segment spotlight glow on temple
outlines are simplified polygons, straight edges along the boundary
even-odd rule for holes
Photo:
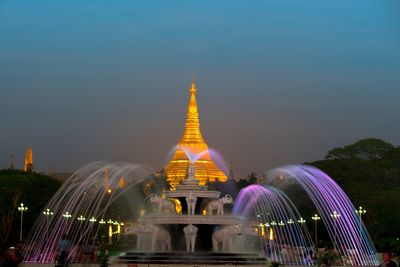
[[[190,162],[193,161],[188,154],[199,155],[198,159],[194,160],[194,165],[196,173],[196,178],[200,181],[200,185],[204,185],[208,182],[213,182],[217,181],[224,182],[227,180],[227,176],[221,171],[212,159],[209,152],[207,143],[205,141],[201,133],[200,128],[198,109],[196,98],[196,86],[193,79],[190,91],[190,100],[189,102],[184,133],[181,139],[176,147],[175,154],[165,168],[168,181],[172,189],[184,179],[187,177],[187,170]]]

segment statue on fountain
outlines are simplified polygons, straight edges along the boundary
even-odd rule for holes
[[[220,244],[222,244],[221,251],[223,252],[227,252],[232,251],[233,246],[232,242],[234,241],[232,240],[234,235],[240,235],[241,233],[241,226],[239,225],[231,225],[229,226],[225,226],[215,231],[212,235],[212,242],[213,250],[214,252],[218,252],[220,247]]]
[[[194,215],[195,213],[195,208],[197,200],[197,197],[196,197],[192,195],[192,192],[190,192],[188,197],[185,198],[186,200],[188,211],[188,215]]]
[[[152,250],[154,253],[157,249],[156,246],[158,243],[160,247],[160,251],[166,251],[170,252],[172,248],[171,245],[171,236],[169,232],[163,228],[162,227],[154,226],[149,226],[151,227],[152,241]]]
[[[223,207],[225,204],[229,204],[233,203],[233,198],[228,194],[223,197],[215,200],[210,201],[206,206],[206,215],[213,215],[214,210],[217,210],[216,215],[220,215],[220,216],[224,215],[224,212]]]
[[[135,224],[137,225],[132,225],[125,228],[125,234],[135,234],[137,238],[137,249],[138,251],[142,251],[146,249],[145,246],[145,242],[150,236],[152,232],[152,227],[150,226],[139,224]]]
[[[156,194],[154,194],[150,197],[149,202],[151,203],[158,204],[158,212],[163,212],[161,211],[167,210],[171,212],[172,213],[176,214],[175,204],[173,201],[161,198]]]
[[[197,235],[198,227],[197,227],[192,224],[190,224],[183,228],[183,230],[185,235],[186,245],[186,251],[189,252],[194,252],[195,250],[195,244]]]

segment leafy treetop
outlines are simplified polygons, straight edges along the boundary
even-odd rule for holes
[[[382,159],[396,148],[393,145],[382,140],[375,138],[366,138],[368,139],[359,140],[353,144],[342,147],[338,147],[331,150],[326,155],[325,159],[329,160],[340,159],[354,159],[377,160]]]

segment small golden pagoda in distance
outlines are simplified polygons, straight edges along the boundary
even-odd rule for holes
[[[176,148],[174,155],[165,168],[167,179],[173,191],[177,184],[181,183],[183,179],[187,178],[187,173],[190,161],[187,155],[188,152],[194,155],[199,155],[199,158],[194,162],[195,172],[200,185],[204,185],[208,182],[213,182],[217,181],[224,182],[227,180],[227,176],[220,170],[211,158],[207,145],[201,133],[200,128],[198,109],[196,98],[196,87],[195,82],[193,79],[190,90],[190,98],[188,108],[184,133]]]
[[[25,156],[24,165],[24,171],[27,172],[32,172],[33,170],[33,160],[32,151],[32,147],[29,147],[26,152]]]

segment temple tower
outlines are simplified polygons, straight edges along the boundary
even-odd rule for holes
[[[197,88],[193,79],[190,90],[190,98],[187,112],[185,129],[182,137],[179,142],[174,155],[165,168],[168,181],[172,189],[175,189],[176,185],[180,183],[183,179],[187,178],[187,172],[190,162],[187,153],[195,155],[201,155],[194,163],[196,177],[199,181],[200,185],[204,185],[208,182],[213,182],[217,181],[225,182],[227,179],[226,175],[220,170],[211,158],[209,153],[208,146],[201,133],[200,128],[198,109],[196,97]]]
[[[26,152],[25,156],[24,167],[24,171],[27,172],[32,172],[33,170],[33,162],[32,151],[32,147],[29,147]]]

